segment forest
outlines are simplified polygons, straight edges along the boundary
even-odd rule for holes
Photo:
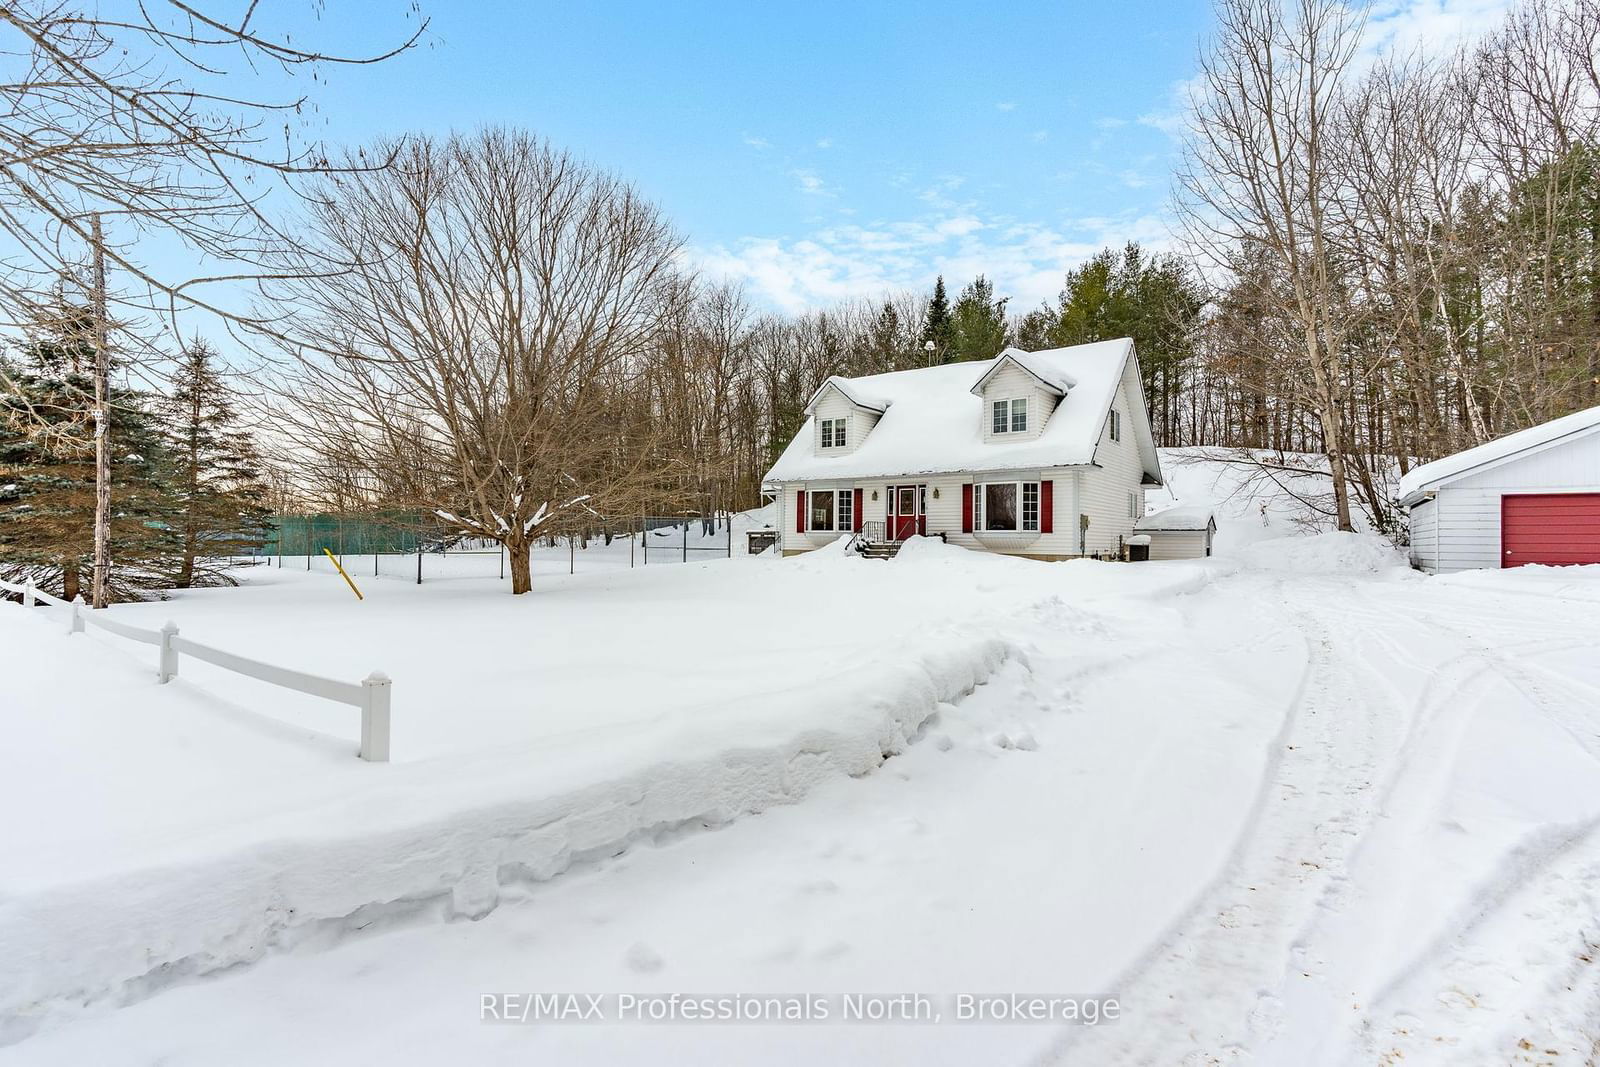
[[[1157,444],[1225,448],[1265,479],[1284,468],[1327,472],[1327,493],[1305,502],[1327,526],[1367,525],[1405,539],[1388,487],[1410,466],[1600,401],[1600,0],[1521,4],[1492,32],[1446,55],[1367,51],[1364,13],[1324,0],[1218,0],[1190,93],[1166,242],[1110,248],[1064,272],[1056,301],[1022,309],[982,274],[785,316],[684,261],[685,235],[631,183],[522,128],[495,127],[333,148],[308,139],[281,154],[261,132],[284,102],[219,89],[215,62],[174,95],[172,74],[123,60],[130,40],[167,58],[248,54],[270,69],[378,62],[416,45],[427,26],[400,30],[393,47],[345,60],[284,45],[238,22],[60,20],[53,6],[7,12],[11,55],[30,65],[0,123],[18,158],[0,182],[0,225],[17,248],[0,287],[7,325],[0,379],[0,561],[73,594],[87,575],[97,600],[226,578],[216,556],[260,544],[274,512],[415,513],[450,535],[500,541],[511,553],[514,592],[528,589],[527,549],[539,539],[626,530],[639,514],[705,514],[760,506],[762,474],[804,421],[804,405],[827,376],[873,374],[1123,336],[1135,339]],[[194,278],[164,275],[141,258],[141,243],[163,233],[195,251]],[[272,214],[248,185],[263,175],[294,188],[294,210]],[[178,310],[202,313],[216,328],[210,341],[178,327]],[[245,306],[206,296],[220,277],[252,293]]]

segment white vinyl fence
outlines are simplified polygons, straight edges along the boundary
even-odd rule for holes
[[[81,595],[68,602],[35,589],[31,581],[23,584],[0,581],[0,588],[22,596],[24,606],[31,608],[39,603],[67,609],[68,634],[82,633],[88,624],[127,639],[159,648],[158,680],[164,684],[179,674],[179,655],[188,655],[231,671],[286,688],[361,709],[360,758],[373,762],[388,762],[390,751],[390,716],[391,680],[381,672],[374,672],[360,683],[350,683],[271,665],[184,638],[170,620],[159,631],[133,626],[87,609]]]

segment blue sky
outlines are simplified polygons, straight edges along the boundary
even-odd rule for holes
[[[1105,245],[1136,239],[1158,247],[1168,245],[1167,204],[1184,88],[1212,17],[1206,1],[974,4],[770,3],[422,2],[432,27],[424,46],[377,67],[334,69],[331,85],[315,87],[325,135],[337,143],[420,130],[439,132],[494,123],[518,124],[629,180],[660,205],[684,235],[686,259],[707,275],[741,281],[756,307],[794,311],[908,286],[927,287],[940,272],[954,288],[983,271],[1020,311],[1056,294],[1065,271]],[[1389,42],[1432,48],[1493,23],[1506,0],[1379,0],[1369,36],[1370,49]],[[332,5],[302,35],[333,47],[365,49],[391,44],[415,25],[392,0]]]
[[[941,270],[954,282],[985,271],[1028,304],[1059,289],[1064,268],[1108,241],[1158,238],[1174,142],[1162,128],[1174,114],[1174,84],[1189,76],[1207,5],[1187,0],[1154,7],[1108,3],[947,4],[565,3],[427,5],[434,42],[381,68],[339,73],[323,107],[343,136],[517,123],[632,181],[661,206],[685,235],[689,256],[709,273],[743,279],[756,304],[791,310],[930,281]]]

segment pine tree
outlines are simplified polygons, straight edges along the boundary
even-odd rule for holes
[[[1178,395],[1183,385],[1183,369],[1195,353],[1193,335],[1205,302],[1199,286],[1187,266],[1175,257],[1147,258],[1137,243],[1129,243],[1120,252],[1107,248],[1068,274],[1054,321],[1046,336],[1051,348],[1126,337],[1133,338],[1139,357],[1143,387],[1158,445],[1174,441]]]
[[[164,406],[174,469],[175,510],[174,523],[180,553],[173,583],[178,589],[211,584],[236,584],[216,560],[260,547],[264,542],[270,517],[259,455],[250,436],[239,430],[232,391],[216,368],[216,353],[207,342],[197,337],[181,352],[171,395]]]
[[[1051,347],[1050,336],[1056,324],[1056,311],[1047,305],[1042,306],[1026,313],[1018,321],[1014,331],[1015,335],[1014,344],[1025,351],[1038,351]]]
[[[965,287],[957,300],[951,320],[950,361],[990,360],[1006,347],[1009,333],[1005,310],[1009,298],[995,298],[993,283],[980,274],[974,281]]]
[[[929,341],[934,342],[933,363],[945,363],[952,339],[952,323],[950,307],[943,278],[941,274],[936,280],[932,296],[927,307],[924,329],[920,340],[924,344]]]
[[[92,568],[95,497],[92,366],[95,358],[86,310],[65,306],[21,347],[19,358],[5,360],[5,372],[14,387],[0,394],[0,556],[9,574],[31,577],[43,587],[69,598],[77,596]],[[113,599],[137,598],[141,591],[161,586],[172,546],[167,455],[157,419],[144,393],[116,386],[110,393],[112,454],[111,587]]]

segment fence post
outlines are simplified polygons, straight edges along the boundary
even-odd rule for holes
[[[29,577],[24,584],[23,597],[23,606],[29,608],[34,607],[36,602],[35,597],[35,587],[33,579]]]
[[[362,682],[364,699],[362,710],[360,758],[374,762],[388,762],[390,750],[390,707],[391,681],[383,672],[374,671]]]
[[[86,630],[82,613],[85,603],[81,593],[73,598],[70,608],[69,628],[68,633],[82,633]]]
[[[686,517],[683,524],[682,555],[682,562],[687,563],[687,536],[689,529],[689,521]]]
[[[180,631],[173,621],[167,620],[161,628],[160,659],[158,674],[158,681],[164,685],[179,674],[179,656],[174,644],[174,639]]]

